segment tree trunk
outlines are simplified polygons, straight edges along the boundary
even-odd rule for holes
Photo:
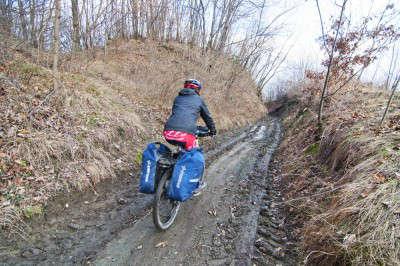
[[[53,65],[54,85],[54,90],[58,89],[59,76],[58,69],[59,52],[60,40],[60,26],[61,6],[60,4],[61,0],[55,0],[55,10],[54,21],[53,42]]]
[[[84,36],[85,48],[87,49],[91,48],[91,43],[90,39],[91,37],[90,26],[89,9],[89,5],[88,0],[84,0],[86,5],[85,6],[85,32]]]
[[[237,1],[230,1],[226,7],[225,6],[226,11],[222,13],[224,14],[223,18],[224,18],[221,31],[217,49],[222,52],[224,49],[227,41],[230,34],[231,28],[233,21],[236,16],[238,6],[236,2]]]
[[[3,0],[4,1],[0,1],[0,30],[2,30],[6,33],[9,34],[11,33],[12,25],[12,3],[8,2]]]
[[[155,10],[154,1],[152,0],[148,0],[148,4],[149,8],[148,8],[146,13],[148,18],[147,20],[148,36],[150,39],[155,40],[156,38],[155,19],[155,15],[154,8]]]
[[[73,51],[77,51],[80,50],[81,46],[80,45],[80,24],[79,13],[78,0],[71,0],[71,4],[72,20],[73,31],[72,35],[73,47]]]
[[[385,118],[390,105],[400,81],[400,72],[396,77],[396,78],[392,86],[392,89],[391,94],[389,98],[383,115],[382,116],[379,126],[381,127]]]
[[[138,4],[137,0],[131,0],[131,8],[132,22],[132,26],[133,36],[134,38],[138,38],[139,36],[139,25],[138,8]]]
[[[209,41],[208,39],[207,49],[213,49],[214,47],[215,28],[217,17],[217,0],[214,0],[213,7],[213,13],[212,18],[211,27],[209,35]]]
[[[177,42],[181,42],[181,36],[180,32],[181,22],[181,6],[182,4],[178,2],[176,2],[175,5],[175,17],[176,31],[175,38]]]
[[[205,16],[206,16],[205,12],[206,12],[203,1],[201,0],[200,0],[201,16],[201,30],[202,34],[201,39],[201,43],[202,51],[205,52],[206,46],[206,20]]]
[[[28,40],[28,36],[27,23],[25,14],[25,10],[24,3],[20,0],[18,0],[19,15],[20,23],[22,25],[20,25],[22,33],[23,40],[27,42]]]
[[[36,34],[37,30],[36,21],[36,1],[34,0],[30,0],[30,16],[31,38],[30,36],[31,42],[34,48],[37,48],[37,39]]]
[[[336,33],[335,38],[332,45],[332,49],[329,56],[329,61],[326,75],[325,76],[324,84],[320,98],[318,110],[318,125],[321,126],[322,120],[322,116],[323,104],[325,99],[325,95],[327,90],[329,78],[331,67],[333,60],[334,52],[336,49],[336,45],[339,33],[340,28],[342,23],[345,7],[347,0],[343,0],[343,4],[342,4],[340,16],[337,29],[336,28]]]
[[[126,37],[126,30],[125,28],[126,24],[125,17],[126,19],[125,8],[125,1],[123,0],[121,2],[121,11],[120,26],[120,30],[122,39],[125,39]]]

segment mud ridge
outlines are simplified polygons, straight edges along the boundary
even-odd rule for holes
[[[290,238],[291,235],[290,228],[286,223],[286,219],[285,212],[282,206],[281,185],[281,176],[276,169],[273,168],[279,163],[271,160],[273,153],[267,151],[266,158],[270,163],[264,164],[264,167],[268,167],[268,173],[264,179],[265,191],[262,196],[261,205],[257,222],[253,253],[252,256],[252,265],[296,265],[297,263],[296,245]]]

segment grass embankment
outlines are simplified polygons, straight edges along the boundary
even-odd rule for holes
[[[295,106],[284,120],[286,136],[281,146],[278,158],[282,163],[283,181],[282,185],[290,220],[300,241],[305,263],[319,265],[339,264],[374,265],[379,264],[398,265],[400,261],[400,96],[398,92],[392,103],[382,129],[378,127],[389,94],[365,86],[353,85],[332,98],[325,108],[324,129],[320,137],[316,125],[316,114],[311,106],[317,106],[307,95],[306,89]]]
[[[106,178],[118,177],[118,172],[127,172],[140,157],[140,152],[148,141],[160,138],[163,124],[169,113],[173,99],[181,87],[184,79],[194,77],[204,82],[204,96],[220,130],[241,126],[256,120],[265,114],[265,109],[257,96],[256,87],[249,74],[231,59],[211,53],[202,54],[200,50],[173,43],[167,44],[133,40],[115,42],[108,47],[106,56],[103,50],[97,50],[90,56],[86,54],[66,55],[62,57],[60,89],[52,92],[52,75],[49,69],[34,63],[34,51],[8,51],[8,56],[1,57],[0,74],[0,225],[10,233],[18,233],[18,229],[9,226],[18,223],[17,219],[30,218],[43,212],[43,208],[51,197],[57,194],[90,188],[95,189],[95,184]]]

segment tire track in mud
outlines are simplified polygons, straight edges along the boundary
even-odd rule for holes
[[[265,192],[265,185],[267,184],[269,167],[270,162],[277,146],[278,146],[281,136],[281,125],[277,118],[271,118],[265,129],[266,132],[264,137],[258,139],[263,142],[264,142],[260,148],[259,157],[253,171],[248,177],[249,197],[248,202],[249,202],[256,207],[251,208],[249,214],[244,217],[241,228],[243,238],[236,244],[236,264],[245,265],[251,265],[255,253],[254,244],[258,238],[257,234],[258,218],[260,210],[263,205],[263,200]]]
[[[146,217],[130,228],[123,231],[99,253],[93,264],[98,265],[243,265],[262,264],[266,261],[258,261],[254,258],[261,257],[257,247],[260,237],[257,228],[260,207],[265,208],[266,188],[265,184],[269,182],[267,175],[269,163],[280,139],[280,124],[278,118],[270,118],[252,129],[245,135],[239,137],[240,141],[236,142],[230,150],[219,157],[208,167],[206,174],[208,186],[201,196],[183,204],[175,225],[166,232],[158,232],[154,227],[150,216]],[[284,258],[273,260],[279,264],[284,264]],[[276,224],[270,224],[271,232]],[[264,258],[269,254],[262,254]]]
[[[261,163],[256,166],[256,172],[264,176],[264,184],[265,190],[262,194],[258,216],[254,221],[256,230],[251,262],[247,261],[247,265],[297,265],[297,256],[294,243],[289,241],[290,230],[285,221],[285,214],[281,204],[283,200],[280,192],[281,188],[281,176],[274,173],[274,169],[271,169],[270,164],[275,150],[278,145],[281,133],[280,124],[277,124],[277,129],[278,134],[272,134],[271,145],[269,145]]]
[[[249,147],[246,147],[247,141],[237,145],[225,155],[218,159],[207,169],[206,178],[208,185],[202,195],[184,203],[181,209],[174,226],[165,232],[158,232],[155,228],[152,222],[151,215],[147,216],[132,227],[121,232],[114,241],[110,242],[100,254],[94,264],[99,265],[108,265],[112,264],[121,265],[173,265],[191,263],[203,261],[204,258],[208,258],[207,252],[208,241],[215,231],[215,227],[219,221],[224,219],[230,215],[230,210],[226,208],[225,201],[220,201],[220,195],[225,191],[225,178],[229,179],[239,167],[240,163],[251,150]],[[165,242],[166,247],[156,247]]]
[[[85,264],[93,259],[99,251],[121,231],[132,226],[143,217],[149,213],[153,197],[149,195],[142,194],[137,192],[138,180],[135,174],[133,181],[128,177],[128,173],[120,173],[121,180],[107,180],[96,186],[94,193],[89,191],[71,193],[55,199],[46,209],[45,215],[26,229],[30,236],[28,241],[8,238],[0,239],[0,265],[68,265]],[[206,154],[208,164],[230,149],[239,142],[249,137],[256,127],[252,129],[248,128],[237,130],[216,137],[213,142],[214,146]]]
[[[269,204],[267,199],[274,189],[280,189],[273,186],[267,173],[270,160],[280,138],[280,123],[278,118],[269,117],[251,128],[244,129],[228,136],[218,137],[213,148],[205,154],[207,167],[206,174],[208,186],[202,195],[183,204],[175,225],[166,232],[156,232],[150,214],[153,195],[137,194],[137,179],[133,184],[129,181],[119,187],[109,189],[106,185],[98,190],[100,195],[84,196],[76,200],[75,210],[71,207],[67,210],[61,207],[53,211],[57,214],[60,210],[63,215],[51,215],[42,226],[42,232],[38,237],[39,241],[22,248],[6,258],[5,265],[66,265],[87,264],[108,265],[249,265],[253,264],[262,265],[270,262],[283,263],[288,260],[273,257],[275,249],[266,249],[259,243],[280,237],[280,232],[267,239],[262,231],[265,226],[261,220],[268,207],[273,209],[268,212],[280,218],[272,203],[279,200],[277,195]],[[276,222],[265,228],[274,228]],[[164,242],[166,247],[156,245]],[[60,205],[65,205],[65,199]],[[91,203],[86,205],[83,201]],[[279,239],[285,240],[284,236]]]

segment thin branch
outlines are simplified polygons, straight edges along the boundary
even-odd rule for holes
[[[325,98],[325,94],[328,86],[329,76],[333,60],[333,56],[336,49],[336,45],[339,34],[340,28],[342,23],[346,2],[347,4],[347,0],[343,0],[343,3],[341,8],[340,17],[339,19],[335,37],[332,45],[332,49],[329,56],[329,60],[327,72],[325,78],[324,85],[322,91],[322,93],[320,99],[318,113],[318,125],[321,125],[322,115],[323,103]]]
[[[390,105],[400,81],[400,73],[398,73],[394,82],[392,86],[392,89],[391,94],[388,100],[386,107],[379,124],[379,127],[381,127],[388,111]]]
[[[329,50],[326,43],[326,38],[323,22],[322,16],[319,4],[319,1],[317,0],[315,0],[316,2],[317,7],[319,15],[321,30],[323,42],[323,44],[327,52],[329,51]]]
[[[366,67],[362,67],[355,72],[345,81],[340,85],[338,89],[337,89],[333,92],[330,94],[325,96],[325,98],[328,98],[334,95],[339,91],[352,80],[355,76],[363,71]]]

